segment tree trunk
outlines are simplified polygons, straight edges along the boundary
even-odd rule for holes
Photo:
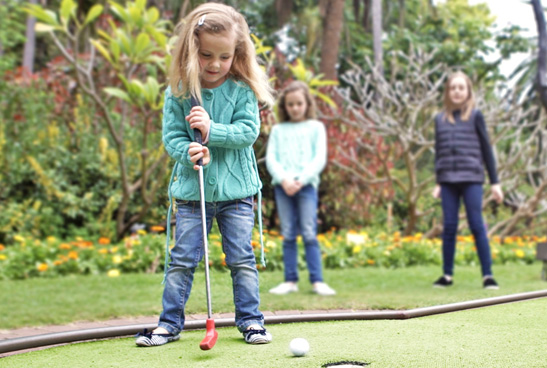
[[[405,6],[405,0],[399,0],[399,16],[398,25],[400,29],[404,28],[405,22],[406,11]]]
[[[537,87],[543,107],[547,110],[547,35],[546,24],[542,6],[540,0],[531,0],[538,31],[538,52],[537,83]]]
[[[353,0],[353,9],[355,22],[359,22],[360,16],[359,18],[360,12],[360,8],[361,0]]]
[[[372,0],[364,0],[364,10],[363,15],[362,24],[365,30],[369,33],[370,33],[372,29],[370,19],[371,10],[372,6]]]
[[[26,33],[25,35],[26,39],[24,47],[23,62],[22,64],[24,72],[29,74],[33,73],[34,60],[35,52],[35,27],[36,19],[32,16],[29,15],[27,18],[26,27]],[[29,0],[29,4],[37,4],[37,0]]]
[[[175,19],[174,22],[176,24],[179,22],[187,15],[188,11],[189,3],[190,1],[188,0],[184,0],[179,10],[178,17],[178,19]]]
[[[382,0],[372,0],[372,12],[373,34],[373,40],[374,62],[374,66],[379,73],[383,76],[383,61],[382,38]]]
[[[323,20],[323,32],[321,52],[320,72],[324,74],[326,79],[337,80],[337,71],[336,67],[338,60],[338,56],[339,46],[344,15],[343,13],[344,7],[344,0],[320,0],[320,9]]]
[[[278,24],[279,28],[282,28],[290,19],[292,14],[293,4],[293,0],[275,0],[275,9],[276,11]]]

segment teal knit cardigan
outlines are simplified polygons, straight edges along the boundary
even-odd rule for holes
[[[210,150],[211,160],[204,168],[205,197],[207,202],[225,201],[245,198],[257,194],[262,186],[259,176],[253,146],[260,133],[260,120],[257,100],[255,94],[246,84],[229,79],[216,89],[202,89],[203,106],[210,116],[211,122],[207,146]],[[165,96],[163,123],[163,141],[168,154],[178,162],[174,169],[174,180],[170,188],[172,194],[175,198],[183,200],[199,200],[198,176],[188,153],[188,146],[194,139],[193,132],[185,118],[190,113],[191,107],[190,100],[174,97],[168,87]]]
[[[326,165],[327,159],[327,146],[326,129],[323,123],[313,119],[300,122],[287,122],[278,124],[273,127],[269,138],[266,156],[266,160],[267,168],[272,177],[272,185],[281,184],[285,178],[293,179],[297,178],[304,186],[310,184],[317,189],[320,183],[320,174]]]
[[[202,89],[202,105],[210,116],[211,123],[206,146],[209,148],[211,158],[209,163],[203,167],[205,200],[211,202],[241,199],[258,194],[258,218],[261,248],[261,263],[265,267],[264,251],[262,234],[261,193],[262,184],[259,175],[253,145],[260,133],[260,119],[257,99],[250,87],[243,82],[228,79],[221,85],[213,89]],[[194,170],[188,151],[189,144],[194,141],[194,134],[185,118],[190,113],[191,107],[190,98],[175,97],[168,86],[164,96],[162,139],[167,152],[176,161],[172,173],[168,191],[170,203],[167,219],[167,232],[165,269],[167,273],[169,259],[170,225],[173,204],[172,197],[183,200],[200,201],[199,190],[198,172]]]

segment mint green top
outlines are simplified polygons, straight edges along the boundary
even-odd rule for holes
[[[317,188],[320,182],[320,174],[326,165],[327,153],[327,147],[326,130],[324,124],[316,120],[307,120],[300,122],[286,122],[275,125],[272,130],[269,138],[266,156],[266,162],[267,168],[272,177],[272,184],[276,185],[281,183],[286,178],[297,178],[304,186],[310,184]]]
[[[211,122],[207,145],[211,155],[211,161],[203,167],[205,199],[208,202],[225,201],[245,198],[257,194],[262,186],[258,172],[253,146],[260,133],[260,122],[258,104],[255,94],[245,83],[227,79],[222,85],[213,89],[202,89],[203,106],[210,116]],[[168,153],[177,163],[173,169],[175,178],[169,187],[172,195],[176,199],[199,201],[198,171],[194,170],[188,152],[189,145],[194,139],[193,131],[185,118],[191,111],[190,98],[184,99],[173,96],[167,87],[163,114],[163,142]]]

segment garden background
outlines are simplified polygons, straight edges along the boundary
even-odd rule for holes
[[[543,241],[547,203],[545,113],[536,79],[538,72],[539,39],[523,37],[523,30],[514,25],[493,33],[494,18],[485,4],[469,5],[468,0],[449,0],[439,4],[423,0],[382,1],[378,0],[284,0],[252,1],[225,1],[246,15],[258,54],[276,91],[295,78],[306,82],[315,94],[329,137],[329,162],[320,187],[319,236],[326,268],[371,267],[397,268],[416,265],[440,265],[441,208],[433,197],[433,117],[440,108],[445,78],[450,71],[463,70],[473,78],[479,108],[484,112],[497,159],[499,176],[507,198],[499,206],[485,189],[484,206],[495,264],[533,264],[536,242]],[[175,23],[202,1],[138,0],[134,2],[54,0],[48,2],[3,0],[0,12],[0,120],[0,280],[80,274],[158,273],[163,271],[168,182],[172,163],[161,143],[162,102]],[[272,187],[263,161],[268,135],[275,120],[275,111],[263,107],[261,135],[255,146],[263,184],[263,210],[267,272],[282,268],[282,255]],[[463,212],[456,264],[475,265],[477,260]],[[519,51],[531,55],[509,76],[500,74],[499,63]],[[212,266],[225,269],[217,230],[210,236]],[[495,48],[499,53],[499,60],[486,61]],[[253,242],[258,252],[258,232]]]

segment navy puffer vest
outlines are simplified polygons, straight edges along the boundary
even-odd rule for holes
[[[439,113],[435,118],[436,139],[435,170],[437,178],[437,183],[450,183],[467,182],[484,183],[485,177],[482,152],[476,125],[477,110],[473,110],[468,121],[462,121],[460,115],[459,111],[454,112],[454,117],[455,123],[450,123],[444,113]]]

